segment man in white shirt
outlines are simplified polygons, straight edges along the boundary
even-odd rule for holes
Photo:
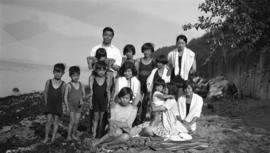
[[[106,50],[107,54],[107,58],[110,59],[111,59],[111,67],[114,71],[118,71],[120,68],[122,61],[122,56],[120,50],[118,48],[111,44],[114,34],[114,33],[113,29],[109,27],[105,27],[103,30],[103,40],[102,44],[96,46],[92,48],[91,52],[90,53],[90,57],[87,57],[88,66],[90,70],[92,69],[92,65],[93,61],[91,57],[95,57],[96,51],[99,48],[104,48]]]

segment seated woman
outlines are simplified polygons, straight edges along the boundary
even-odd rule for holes
[[[180,97],[179,98],[177,104],[177,110],[175,110],[173,111],[176,116],[177,120],[181,122],[189,132],[194,132],[196,129],[196,122],[198,118],[199,118],[202,111],[203,101],[202,97],[201,97],[193,92],[194,86],[192,82],[190,81],[186,81],[184,84],[183,89],[184,95]]]
[[[177,104],[175,99],[174,98],[172,99],[167,99],[165,103],[164,104],[160,106],[152,105],[152,112],[161,112],[162,114],[162,118],[159,123],[154,125],[150,125],[147,127],[145,127],[141,130],[140,135],[143,136],[157,136],[161,137],[168,138],[175,135],[179,135],[181,133],[186,133],[188,132],[186,128],[177,120],[172,110],[176,105]]]
[[[140,87],[140,83],[136,76],[137,74],[136,68],[135,68],[134,64],[128,61],[121,66],[121,67],[119,71],[119,78],[117,78],[115,86],[114,98],[117,103],[117,96],[116,96],[123,87],[127,87],[131,88],[133,93],[134,93],[134,99],[133,103],[136,107],[139,102],[141,98],[140,94],[141,94]]]
[[[137,107],[131,104],[131,102],[133,95],[131,88],[125,87],[120,90],[120,91],[117,96],[119,100],[119,102],[114,104],[111,108],[111,117],[109,120],[109,130],[107,134],[93,144],[94,147],[101,144],[108,145],[114,145],[124,143],[128,141],[130,137],[130,132],[131,128],[136,116],[137,111]]]
[[[166,100],[169,102],[167,102],[162,106],[157,106],[159,107],[152,106],[152,111],[154,111],[163,112],[162,121],[158,126],[151,126],[147,127],[142,130],[141,135],[146,136],[158,136],[165,137],[169,138],[173,136],[183,136],[182,133],[193,133],[196,129],[196,122],[197,120],[200,116],[202,109],[203,103],[203,99],[198,95],[194,93],[193,92],[193,83],[190,81],[186,81],[183,86],[184,94],[184,95],[178,98],[178,102],[176,102],[172,100]],[[190,136],[185,135],[188,140]]]

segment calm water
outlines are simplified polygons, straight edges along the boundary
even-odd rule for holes
[[[52,70],[53,70],[53,66],[49,66],[30,64],[9,62],[5,61],[0,61],[0,97],[2,97],[7,96],[12,94],[12,89],[15,87],[19,88],[21,93],[28,93],[34,91],[39,91],[44,90],[45,82],[49,79],[53,77]],[[87,85],[88,84],[88,80],[89,72],[86,68],[82,68],[81,71],[81,75],[80,80],[83,84]],[[70,80],[69,76],[68,75],[68,69],[66,69],[66,71],[63,77],[64,82],[69,82]]]

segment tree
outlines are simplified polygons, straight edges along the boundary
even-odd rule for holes
[[[189,23],[182,26],[185,31],[193,28],[205,30],[213,36],[208,40],[213,51],[219,47],[226,48],[250,47],[259,47],[268,46],[270,43],[270,10],[269,8],[270,4],[270,0],[219,0],[205,0],[205,2],[199,5],[198,9],[206,14],[198,17],[198,22],[193,24]]]

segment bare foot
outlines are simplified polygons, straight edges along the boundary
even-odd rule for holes
[[[92,136],[92,138],[96,138],[96,133],[93,133]]]
[[[55,137],[52,137],[51,142],[54,142],[55,141]]]
[[[72,139],[73,139],[77,141],[81,140],[80,139],[74,135],[73,134]]]
[[[71,141],[72,140],[70,136],[68,136],[67,139],[67,141]]]
[[[47,138],[46,137],[43,141],[43,143],[47,143],[49,139]]]
[[[92,142],[89,149],[90,149],[90,152],[97,152],[97,150],[95,142]]]

